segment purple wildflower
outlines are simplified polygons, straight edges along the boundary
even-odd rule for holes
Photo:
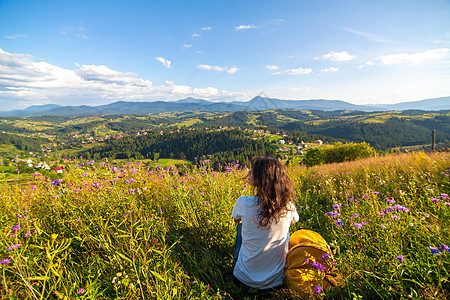
[[[318,262],[314,261],[311,264],[310,262],[310,266],[320,271],[325,272],[326,272],[326,267],[322,264]]]
[[[445,251],[450,252],[449,248],[446,244],[442,244],[441,247],[441,251]]]
[[[24,236],[26,238],[28,238],[30,234],[30,231],[27,231]]]
[[[398,211],[409,212],[409,209],[408,208],[401,205],[396,205],[395,207]]]
[[[17,245],[13,245],[7,248],[6,251],[10,251],[14,249],[18,248],[22,245],[18,244],[15,244]]]
[[[340,212],[336,211],[331,211],[324,214],[327,215],[328,215],[332,217],[333,218],[338,217],[336,216],[340,215]]]
[[[0,261],[0,265],[8,265],[10,263],[11,259],[5,259]]]
[[[79,294],[81,294],[85,292],[85,289],[84,288],[80,288],[77,292]]]
[[[402,263],[404,262],[404,257],[401,255],[399,255],[395,257],[401,262],[399,263]]]
[[[436,203],[439,202],[439,199],[435,198],[431,198],[432,201]]]
[[[335,226],[342,226],[340,227],[344,226],[345,223],[340,219],[334,221]]]
[[[352,225],[356,228],[362,228],[364,224],[362,223],[355,223]]]
[[[341,204],[334,204],[332,207],[333,210],[340,210],[341,206]]]
[[[319,285],[315,285],[314,288],[314,293],[319,294],[321,294],[323,290],[323,288]]]
[[[20,224],[18,224],[16,225],[11,228],[11,231],[15,232],[16,231],[20,230],[21,228]]]
[[[431,253],[437,256],[440,254],[440,250],[438,248],[431,246],[426,247],[431,251]]]
[[[324,260],[328,259],[332,257],[331,254],[327,253],[326,252],[323,256],[322,254],[322,259]]]

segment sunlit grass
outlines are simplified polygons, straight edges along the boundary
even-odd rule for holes
[[[231,268],[235,229],[230,213],[238,196],[253,193],[246,184],[246,171],[236,162],[222,167],[222,171],[213,171],[206,158],[198,166],[174,167],[175,160],[148,168],[139,162],[116,164],[77,160],[64,160],[67,172],[61,181],[48,179],[40,175],[25,183],[21,181],[3,183],[0,194],[0,266],[3,277],[0,291],[2,298],[21,299],[184,299],[254,298],[259,296],[252,290],[246,290],[233,283]],[[295,184],[300,221],[291,229],[308,228],[318,232],[331,244],[337,266],[346,281],[346,287],[330,294],[330,298],[345,299],[402,298],[427,299],[450,297],[448,276],[450,257],[444,246],[450,244],[449,153],[428,154],[417,153],[385,156],[353,162],[312,167],[290,166],[289,173]],[[283,290],[271,295],[275,299],[287,296]]]

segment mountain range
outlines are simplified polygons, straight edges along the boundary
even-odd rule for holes
[[[0,116],[13,116],[18,117],[51,115],[62,116],[98,115],[105,114],[142,114],[168,112],[193,111],[214,112],[257,111],[276,109],[291,109],[331,111],[336,110],[369,111],[412,110],[428,110],[432,111],[445,110],[450,110],[450,97],[444,97],[392,104],[366,105],[358,105],[339,100],[326,100],[322,99],[312,100],[285,100],[260,96],[256,96],[249,101],[217,102],[213,102],[202,99],[188,98],[175,101],[133,102],[119,101],[105,105],[93,106],[63,106],[54,104],[40,105],[34,105],[22,110],[17,110],[0,112]]]

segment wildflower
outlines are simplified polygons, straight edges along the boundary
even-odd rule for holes
[[[399,255],[395,257],[401,262],[399,263],[402,263],[404,262],[404,257],[401,255]]]
[[[18,244],[15,244],[17,245],[13,245],[7,248],[6,251],[10,251],[14,249],[18,248],[22,245]]]
[[[311,264],[310,262],[310,266],[320,271],[325,272],[326,272],[326,267],[322,264],[318,262],[314,261]]]
[[[364,224],[362,223],[355,223],[352,225],[356,228],[362,228]]]
[[[340,210],[341,206],[341,204],[334,204],[332,207],[332,209],[336,210]]]
[[[15,232],[16,231],[20,230],[21,227],[19,223],[18,225],[13,226],[11,229],[11,231]]]
[[[28,238],[30,234],[30,231],[27,231],[24,236],[26,238]]]
[[[319,294],[321,294],[323,290],[323,288],[319,285],[315,285],[314,288],[314,293]]]
[[[440,250],[438,248],[431,246],[426,247],[430,250],[433,255],[438,256],[440,254]]]
[[[398,211],[409,212],[409,209],[408,208],[401,205],[397,205],[396,204],[395,209],[397,209]]]
[[[325,253],[326,254],[322,255],[322,259],[325,260],[331,258],[331,254]]]
[[[391,215],[392,219],[399,219],[401,218],[396,215],[392,215],[392,217]]]
[[[446,244],[442,244],[441,247],[441,251],[445,251],[450,252],[449,248]]]
[[[0,261],[0,265],[8,265],[10,263],[11,259],[5,259]]]
[[[435,198],[431,198],[432,201],[436,203],[439,202],[439,199]]]
[[[335,226],[342,226],[340,227],[344,226],[345,223],[340,219],[339,219],[335,221],[334,222]]]
[[[380,228],[384,230],[386,229],[386,226],[384,225],[380,225]]]
[[[84,288],[80,288],[77,292],[79,294],[81,294],[85,292],[85,289]]]
[[[336,216],[340,215],[340,212],[336,211],[331,211],[324,214],[327,215],[328,215],[332,217],[333,218],[338,217]]]
[[[450,206],[450,202],[444,202],[444,205]]]

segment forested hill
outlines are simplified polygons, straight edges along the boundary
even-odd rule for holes
[[[357,142],[367,142],[377,149],[382,150],[386,150],[393,147],[419,145],[427,144],[431,143],[431,131],[436,129],[436,142],[441,143],[448,144],[450,137],[450,116],[446,115],[440,115],[433,118],[408,119],[404,118],[394,117],[387,119],[382,122],[363,122],[352,119],[331,119],[324,122],[315,123],[301,122],[293,122],[280,127],[285,130],[296,130],[311,134],[317,134]]]
[[[18,150],[29,151],[39,151],[41,147],[41,145],[47,142],[49,142],[44,139],[38,138],[34,138],[26,137],[14,134],[9,134],[0,132],[0,145],[11,145],[15,146]]]
[[[256,155],[269,155],[274,156],[277,148],[270,145],[267,141],[256,139],[252,139],[250,135],[244,131],[238,130],[214,131],[216,130],[193,130],[186,129],[169,133],[150,132],[146,135],[137,137],[131,136],[126,137],[116,140],[108,140],[105,145],[93,147],[85,152],[85,156],[97,159],[105,157],[121,159],[136,158],[149,158],[153,159],[162,158],[174,158],[187,159],[193,162],[196,157],[200,157],[204,155],[214,155],[213,160],[219,162],[230,161],[245,161]]]

